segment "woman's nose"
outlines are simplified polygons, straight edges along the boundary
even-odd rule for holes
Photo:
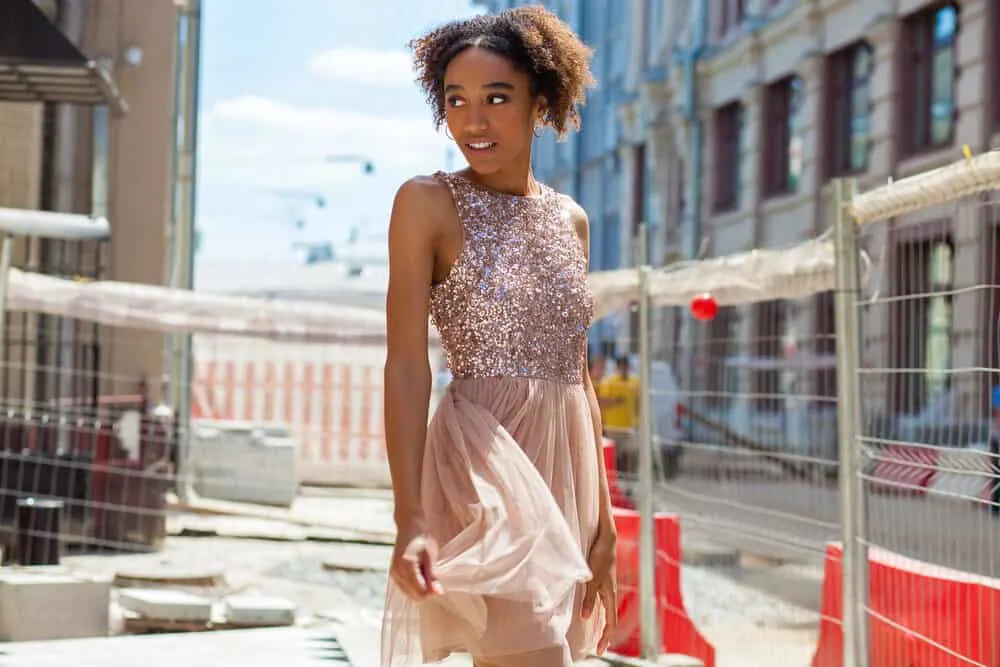
[[[466,119],[466,123],[467,131],[474,132],[481,132],[488,128],[488,121],[486,111],[473,108],[469,112]]]

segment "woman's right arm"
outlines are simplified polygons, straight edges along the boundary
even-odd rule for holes
[[[387,449],[395,505],[394,516],[397,529],[397,550],[406,550],[412,541],[424,539],[424,526],[420,500],[420,485],[432,378],[428,354],[428,304],[433,271],[437,191],[436,184],[421,177],[404,183],[395,196],[388,232],[389,278],[386,306],[387,330],[387,353],[384,371],[384,412]],[[422,570],[429,568],[430,563],[407,563],[398,564],[407,569],[412,565]],[[413,594],[425,593],[431,582],[420,581],[420,590],[407,592]],[[413,572],[396,572],[397,579],[401,574],[411,585]],[[416,559],[423,561],[428,555],[420,552]]]

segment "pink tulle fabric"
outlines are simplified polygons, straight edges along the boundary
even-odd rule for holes
[[[554,667],[569,665],[593,652],[605,619],[599,604],[590,619],[582,620],[580,610],[584,587],[590,576],[585,555],[596,533],[598,513],[598,459],[589,407],[583,385],[528,378],[503,377],[453,380],[429,426],[422,480],[422,504],[428,524],[440,547],[436,569],[444,594],[419,603],[410,600],[389,580],[382,631],[382,667],[407,667],[439,661],[455,653],[468,653],[480,664],[502,667]]]

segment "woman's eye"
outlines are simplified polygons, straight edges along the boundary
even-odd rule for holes
[[[454,108],[462,106],[464,103],[463,99],[459,97],[451,97],[447,99],[448,106]]]
[[[493,104],[500,104],[506,101],[506,96],[498,94],[490,95],[487,98],[488,103]]]

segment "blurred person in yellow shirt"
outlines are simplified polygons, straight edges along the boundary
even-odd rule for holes
[[[639,378],[630,374],[628,357],[624,356],[617,359],[617,371],[604,377],[596,387],[596,391],[601,408],[605,436],[616,442],[616,455],[619,472],[629,475],[635,474],[637,458],[636,443],[636,431],[639,420]]]

